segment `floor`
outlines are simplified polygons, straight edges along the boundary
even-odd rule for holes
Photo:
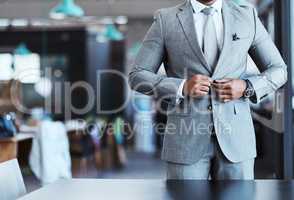
[[[165,178],[165,164],[158,158],[151,154],[141,153],[129,153],[128,156],[128,163],[126,167],[119,170],[115,170],[115,171],[112,170],[103,172],[98,174],[98,178],[124,179],[160,179]]]
[[[77,175],[73,178],[93,178],[116,179],[161,179],[165,178],[165,164],[157,157],[152,154],[141,153],[135,152],[128,152],[127,157],[128,161],[126,166],[124,168],[117,170],[97,171],[94,165],[88,167],[86,174],[82,175]],[[24,169],[23,173],[25,184],[28,192],[31,192],[41,187],[40,183],[35,177],[28,169]]]

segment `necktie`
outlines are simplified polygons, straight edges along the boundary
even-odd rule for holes
[[[202,11],[206,16],[206,21],[204,27],[203,49],[203,52],[206,59],[208,63],[213,71],[217,63],[219,56],[219,51],[216,33],[216,31],[213,19],[213,14],[215,14],[216,10],[212,7],[208,7],[202,10]]]

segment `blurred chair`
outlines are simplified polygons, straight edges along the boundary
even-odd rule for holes
[[[15,159],[9,161],[1,163],[0,166],[0,199],[3,200],[14,200],[23,195],[26,194],[26,189],[24,184],[22,175],[19,167],[18,163],[19,162]]]

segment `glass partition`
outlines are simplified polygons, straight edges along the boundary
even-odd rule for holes
[[[275,42],[289,68],[289,81],[287,85],[270,95],[257,105],[252,104],[252,111],[256,132],[258,156],[257,155],[255,171],[256,178],[287,178],[292,177],[293,169],[292,153],[293,149],[292,134],[292,109],[292,85],[294,84],[291,79],[292,75],[291,71],[293,54],[292,49],[293,25],[291,25],[293,18],[293,2],[289,0],[282,1],[268,0],[260,0],[255,3],[260,19]],[[248,67],[254,71],[255,67],[253,62],[249,60]]]

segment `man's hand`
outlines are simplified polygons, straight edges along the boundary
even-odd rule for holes
[[[209,92],[212,81],[208,76],[198,74],[193,76],[190,79],[185,82],[183,91],[183,95],[187,95],[191,97],[201,97],[207,95]]]
[[[212,84],[215,89],[216,89],[217,96],[220,101],[227,102],[238,99],[242,97],[246,88],[246,83],[244,80],[236,79],[224,79],[220,80],[217,80]]]

